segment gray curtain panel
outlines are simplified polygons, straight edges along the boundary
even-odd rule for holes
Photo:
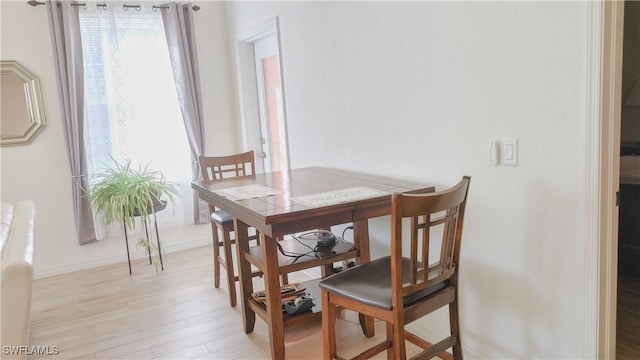
[[[71,179],[74,215],[78,240],[81,245],[96,241],[92,212],[90,208],[88,199],[84,196],[84,189],[88,189],[87,168],[84,141],[84,87],[83,58],[79,19],[77,7],[73,7],[70,2],[46,1],[54,58],[58,90],[66,135],[66,146],[71,169]]]
[[[192,159],[192,180],[199,180],[200,174],[198,158],[204,153],[202,127],[202,97],[200,83],[197,51],[195,40],[195,31],[193,23],[193,12],[191,4],[170,3],[164,5],[170,8],[162,11],[165,31],[181,109],[191,151]],[[199,224],[210,221],[208,205],[198,199],[197,194],[194,190],[194,223]]]

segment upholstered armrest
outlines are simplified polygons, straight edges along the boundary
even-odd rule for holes
[[[1,327],[0,338],[2,346],[2,358],[24,358],[26,354],[5,354],[5,346],[28,346],[29,328],[31,309],[31,301],[34,273],[35,209],[35,204],[30,201],[22,201],[14,206],[12,216],[8,210],[11,205],[2,203],[2,230],[0,234],[3,238],[1,272]]]
[[[14,206],[8,203],[2,202],[1,205],[1,211],[0,218],[1,222],[0,235],[0,250],[3,249],[6,242],[9,236],[9,232],[11,225],[13,217],[14,210]]]

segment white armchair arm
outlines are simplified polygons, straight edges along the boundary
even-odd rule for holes
[[[6,346],[27,346],[29,339],[29,329],[31,310],[31,300],[34,275],[35,208],[35,204],[31,201],[23,201],[13,206],[2,203],[2,231],[0,231],[2,250],[1,277],[1,324],[0,339],[2,346],[2,358],[25,358],[26,354],[6,354]],[[12,217],[9,209],[13,208]]]

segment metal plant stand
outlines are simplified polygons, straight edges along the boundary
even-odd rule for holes
[[[162,252],[160,246],[159,234],[158,230],[156,213],[166,208],[167,204],[167,201],[162,201],[153,207],[154,224],[155,230],[158,249],[158,253],[162,272],[164,270],[162,256]],[[128,239],[128,234],[126,225],[127,224],[123,225],[124,229],[125,240],[127,252],[128,264],[130,276],[132,273],[131,263]],[[145,233],[148,240],[149,238],[149,234],[147,221],[144,221]],[[149,263],[152,264],[151,250],[148,251],[149,259]],[[133,216],[140,216],[139,211],[135,211]]]

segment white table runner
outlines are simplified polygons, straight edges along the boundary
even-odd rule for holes
[[[219,194],[229,198],[233,200],[243,200],[270,196],[280,194],[282,193],[282,191],[260,185],[256,184],[252,185],[223,189],[222,189],[215,192]]]
[[[354,187],[349,188],[301,196],[290,198],[291,201],[307,206],[312,207],[327,206],[332,205],[382,196],[390,194],[389,192],[363,187]]]

